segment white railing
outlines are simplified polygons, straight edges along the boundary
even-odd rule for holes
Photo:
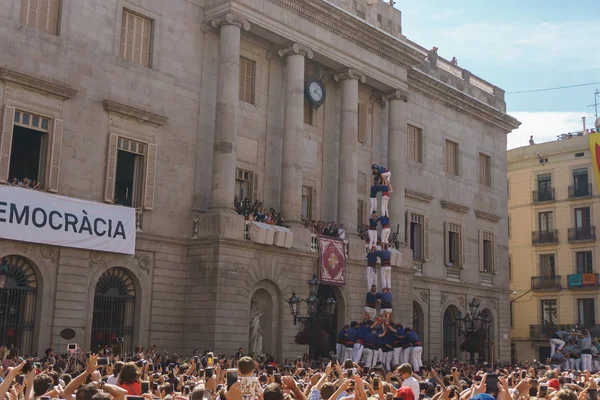
[[[138,232],[142,232],[142,219],[143,211],[140,207],[139,209],[136,209],[136,231]]]
[[[462,70],[459,68],[445,61],[438,58],[437,61],[436,66],[446,71],[451,74],[456,76],[462,79]]]
[[[446,267],[446,279],[451,281],[460,282],[460,268],[450,267]]]
[[[419,261],[413,261],[413,266],[414,274],[417,276],[423,276],[423,262]]]
[[[313,233],[310,238],[310,252],[316,253],[317,251],[318,253],[318,235]]]
[[[480,275],[480,281],[481,285],[486,286],[492,287],[493,285],[493,274],[489,273],[481,272]]]
[[[349,241],[347,240],[343,240],[345,256],[347,260],[349,257]]]
[[[494,87],[473,76],[471,76],[469,82],[472,85],[480,89],[485,92],[492,94],[494,94]]]

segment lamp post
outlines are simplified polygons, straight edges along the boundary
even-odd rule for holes
[[[475,297],[473,297],[472,301],[468,303],[468,310],[464,316],[459,312],[455,319],[456,319],[459,336],[463,336],[465,339],[465,348],[470,354],[471,363],[475,363],[475,353],[479,353],[483,350],[481,342],[481,335],[483,334],[486,341],[487,341],[488,333],[491,320],[487,318],[484,313],[479,310],[480,306],[479,300]]]
[[[306,327],[310,326],[316,319],[319,309],[319,305],[322,305],[328,317],[332,317],[335,312],[337,303],[335,299],[332,295],[325,299],[318,296],[319,281],[315,273],[309,281],[307,281],[309,288],[309,296],[305,299],[299,298],[295,292],[292,292],[292,296],[288,299],[286,301],[289,305],[291,313],[294,319],[294,326],[299,321]],[[300,303],[304,301],[307,305],[307,316],[300,316]]]

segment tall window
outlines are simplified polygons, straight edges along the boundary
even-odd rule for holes
[[[447,139],[445,143],[446,150],[445,155],[445,171],[455,175],[459,175],[459,147],[458,143],[453,142]]]
[[[592,297],[587,299],[578,299],[578,324],[587,327],[592,327],[595,323],[595,301]]]
[[[542,212],[538,213],[538,221],[539,231],[543,233],[547,233],[553,230],[553,213],[550,211],[546,212]]]
[[[313,120],[314,114],[314,108],[306,98],[304,98],[304,115],[303,113],[304,120],[304,124],[308,124],[309,125],[314,126],[314,118]]]
[[[366,125],[367,119],[366,117],[367,113],[367,108],[365,104],[359,103],[358,106],[358,142],[362,143],[366,143],[367,139],[366,130],[367,132],[367,123]]]
[[[124,8],[122,18],[120,50],[120,58],[148,67],[151,67],[151,50],[152,28],[152,20]]]
[[[302,186],[302,203],[301,207],[302,207],[301,211],[303,216],[309,221],[313,219],[312,211],[313,203],[313,188],[308,186]]]
[[[142,206],[142,200],[145,159],[147,147],[146,144],[132,140],[119,137],[117,144],[118,151],[117,154],[117,162],[115,180],[115,196],[114,203],[135,208]]]
[[[573,170],[573,197],[583,197],[591,195],[589,188],[588,171],[587,167]]]
[[[408,124],[408,150],[409,160],[421,163],[423,162],[423,152],[422,133],[422,129],[416,127]]]
[[[592,251],[580,251],[576,253],[576,262],[577,274],[582,274],[593,273],[593,262]]]
[[[236,188],[236,194],[241,202],[242,201],[247,198],[251,200],[256,200],[252,198],[252,183],[251,181],[252,177],[252,173],[253,172],[241,169],[236,169],[236,183],[235,181]]]
[[[494,258],[494,246],[493,239],[494,241],[493,234],[486,232],[485,231],[483,241],[483,271],[489,273],[493,272]]]
[[[56,35],[58,30],[58,18],[60,5],[59,0],[21,0],[20,22],[51,34]]]
[[[589,233],[591,228],[590,219],[590,207],[584,207],[580,208],[575,208],[575,227],[578,233]]]
[[[46,162],[48,154],[48,147],[50,127],[50,120],[45,117],[17,110],[14,115],[14,122],[9,172],[9,181],[16,180],[22,182],[26,180],[39,185],[44,189],[46,172]]]
[[[240,67],[239,90],[239,99],[245,102],[250,104],[254,104],[255,100],[255,72],[256,66],[255,62],[244,57],[240,57]]]
[[[552,185],[551,174],[541,174],[537,176],[537,184],[538,196],[537,201],[548,201],[552,200]]]
[[[542,322],[541,320],[543,326],[552,325],[557,325],[558,321],[557,300],[541,300],[541,306]]]
[[[457,332],[456,319],[459,313],[458,309],[454,306],[451,305],[445,310],[443,318],[443,356],[451,359],[456,358],[458,353]]]
[[[357,200],[357,226],[360,227],[365,223],[365,201],[363,200]]]
[[[450,267],[462,267],[462,226],[458,224],[447,222],[446,225],[446,265]]]
[[[479,155],[479,183],[486,186],[491,186],[491,157],[481,153]]]
[[[424,261],[424,216],[417,214],[410,214],[411,218],[410,223],[410,247],[413,252],[413,260],[418,261]]]
[[[540,274],[543,278],[550,279],[554,279],[556,275],[555,258],[555,254],[543,254],[539,256]]]

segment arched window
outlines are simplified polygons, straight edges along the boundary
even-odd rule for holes
[[[419,336],[422,342],[424,339],[424,318],[422,309],[420,305],[415,301],[413,301],[413,317],[412,328]]]
[[[133,341],[136,295],[135,286],[127,270],[119,267],[115,267],[105,272],[100,278],[96,287],[94,301],[91,346],[92,350],[102,347],[109,346],[113,347],[115,352],[123,353],[133,351]]]
[[[446,310],[444,314],[443,321],[443,353],[444,357],[448,357],[450,359],[457,358],[458,353],[457,334],[456,316],[458,315],[458,309],[454,306],[450,305]]]
[[[14,345],[24,355],[30,354],[33,350],[33,341],[35,322],[37,291],[37,280],[35,272],[30,262],[21,256],[11,255],[0,259],[0,342],[9,348]]]

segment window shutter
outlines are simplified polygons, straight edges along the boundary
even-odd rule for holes
[[[424,251],[423,258],[424,256],[424,261],[429,261],[430,255],[429,234],[428,228],[429,222],[429,218],[428,216],[424,216],[423,233]]]
[[[259,175],[257,172],[253,172],[252,175],[252,182],[251,180],[252,188],[252,201],[255,201],[259,199],[258,191],[259,181]]]
[[[312,209],[311,214],[311,219],[316,220],[320,219],[317,216],[317,189],[312,188],[311,209]]]
[[[118,139],[118,135],[110,133],[109,137],[107,161],[107,165],[105,181],[105,196],[104,201],[110,203],[114,203],[115,179],[116,175],[117,153],[118,155],[117,145]]]
[[[414,146],[414,136],[413,129],[411,125],[408,125],[408,133],[407,137],[408,143],[407,147],[408,149],[408,159],[411,160],[415,160]]]
[[[366,142],[366,105],[362,104],[359,103],[358,108],[359,115],[358,116],[358,120],[359,124],[358,129],[358,140],[361,144]]]
[[[156,174],[157,156],[157,144],[148,144],[148,149],[146,165],[145,181],[144,202],[144,209],[148,210],[152,210],[153,208],[155,189]]]
[[[450,266],[450,249],[449,232],[450,234],[449,227],[449,222],[444,222],[444,255],[445,259],[444,261],[446,266]]]
[[[482,231],[480,228],[478,237],[479,249],[479,271],[482,272],[484,271],[484,246],[483,233],[483,229]]]
[[[494,237],[493,250],[493,258],[494,256],[493,263],[492,271],[490,271],[490,272],[495,274],[499,269],[499,259],[498,246],[497,242],[498,236],[497,234],[494,234],[493,239]]]
[[[465,264],[465,244],[464,246],[465,240],[465,230],[464,225],[460,225],[460,237],[459,252],[460,250],[459,259],[459,266],[460,268],[464,268]]]
[[[405,241],[406,245],[410,250],[411,242],[410,228],[411,224],[411,212],[406,210],[405,215]]]
[[[8,182],[9,177],[10,159],[11,155],[14,120],[15,112],[15,108],[6,105],[4,110],[2,130],[0,138],[0,182],[4,183]]]
[[[58,192],[60,171],[61,154],[63,137],[64,121],[56,118],[53,123],[53,127],[52,142],[50,148],[50,165],[48,177],[48,183],[47,187],[49,192]]]

